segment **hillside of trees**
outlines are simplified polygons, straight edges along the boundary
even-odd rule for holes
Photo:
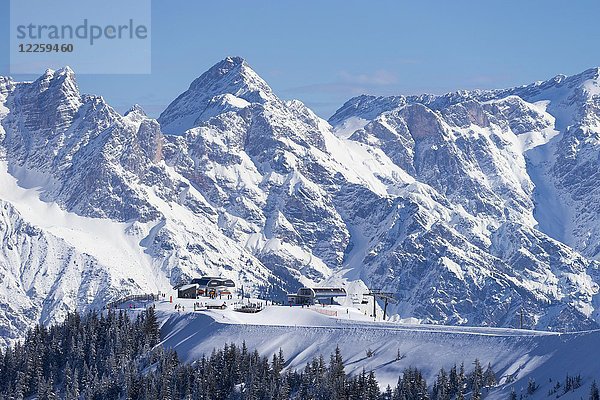
[[[100,313],[93,312],[82,316],[76,313],[70,314],[63,323],[47,328],[39,326],[29,332],[23,342],[0,353],[0,400],[36,398],[41,400],[48,399],[162,399],[210,400],[227,399],[277,400],[289,399],[314,400],[422,400],[481,399],[497,382],[496,375],[490,366],[484,367],[475,359],[473,371],[466,373],[464,365],[454,366],[448,371],[440,370],[434,382],[428,385],[419,368],[409,368],[403,371],[396,386],[380,390],[374,371],[365,371],[355,376],[349,376],[345,373],[343,356],[338,349],[326,359],[322,356],[316,357],[301,370],[287,369],[285,357],[281,351],[270,358],[250,350],[246,346],[226,345],[192,364],[181,363],[174,351],[163,349],[159,344],[159,328],[154,309],[150,308],[131,319],[125,311]],[[553,392],[547,395],[554,397],[581,386],[581,377],[567,377],[563,385],[559,381]],[[511,399],[523,398],[535,392],[539,385],[530,381],[525,394],[512,392]],[[595,381],[590,390],[590,399],[599,400]]]

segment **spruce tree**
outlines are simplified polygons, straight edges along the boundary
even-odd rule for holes
[[[492,387],[496,385],[497,381],[496,375],[495,374],[491,366],[491,363],[488,363],[487,369],[485,371],[483,375],[483,383],[484,387]]]
[[[539,385],[537,385],[535,379],[533,378],[529,378],[528,383],[527,390],[527,394],[530,395],[531,395],[538,389]]]
[[[474,400],[480,400],[482,397],[481,389],[479,385],[479,382],[475,381],[472,386],[472,390],[471,399]]]
[[[328,384],[330,388],[331,398],[336,400],[345,398],[347,382],[346,381],[346,374],[344,368],[344,364],[342,355],[338,345],[336,348],[330,358],[328,378]]]
[[[474,369],[470,377],[470,385],[472,388],[476,386],[476,387],[481,388],[482,386],[484,373],[481,365],[478,359],[475,359],[474,364]]]
[[[448,400],[451,398],[450,389],[450,382],[445,370],[442,368],[439,372],[434,383],[432,394],[432,400]]]
[[[591,385],[590,393],[589,398],[591,400],[600,400],[600,396],[598,388],[595,380],[594,380]]]
[[[459,400],[464,400],[465,392],[465,383],[466,379],[464,369],[464,363],[461,363],[459,371],[457,375],[457,388],[456,399]]]
[[[390,385],[388,384],[385,391],[384,392],[381,397],[382,400],[393,400],[393,391]]]
[[[368,400],[378,400],[380,393],[379,385],[375,377],[374,371],[370,371],[367,377],[366,384],[366,388],[365,399]]]

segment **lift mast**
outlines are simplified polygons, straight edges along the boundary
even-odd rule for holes
[[[376,299],[380,298],[379,299],[384,301],[383,319],[385,320],[387,311],[387,307],[388,303],[393,303],[393,304],[397,303],[393,293],[389,292],[385,292],[381,290],[377,289],[370,289],[368,293],[364,294],[364,296],[373,296],[373,316],[376,320]]]

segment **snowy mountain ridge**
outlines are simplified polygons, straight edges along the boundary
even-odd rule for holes
[[[342,127],[350,122],[362,121],[362,127],[378,116],[409,107],[414,104],[421,104],[433,111],[447,115],[449,110],[460,108],[469,103],[494,108],[492,114],[506,118],[511,129],[526,146],[525,162],[529,164],[526,172],[534,181],[537,191],[535,195],[537,222],[541,231],[573,247],[589,257],[598,259],[599,242],[597,218],[598,212],[597,208],[590,213],[587,206],[591,198],[597,199],[598,193],[595,189],[598,170],[597,160],[600,129],[600,68],[591,68],[578,75],[571,76],[559,75],[552,79],[510,89],[462,91],[440,95],[376,97],[372,96],[360,96],[350,100],[329,120],[336,127]],[[528,119],[520,118],[515,109],[523,110],[530,108]],[[567,220],[551,221],[557,218],[557,214],[571,214]],[[590,187],[595,194],[579,193],[582,183],[586,190]],[[587,198],[580,202],[573,198],[572,193]],[[561,212],[554,212],[561,204],[555,203],[563,203]],[[502,106],[492,106],[500,102],[508,103]],[[562,199],[549,198],[558,196]]]
[[[0,172],[0,197],[6,209],[0,233],[5,238],[0,255],[2,305],[3,343],[16,338],[25,326],[61,318],[55,309],[90,308],[129,293],[154,292],[199,274],[225,274],[253,291],[279,295],[302,284],[347,284],[356,288],[374,287],[393,292],[400,302],[391,309],[396,318],[415,317],[423,322],[513,327],[522,308],[527,328],[575,331],[597,327],[600,242],[598,171],[600,102],[597,69],[513,89],[453,93],[440,96],[359,97],[348,101],[327,123],[298,101],[281,101],[241,57],[228,57],[200,76],[154,121],[137,105],[122,117],[100,97],[79,94],[73,70],[46,71],[35,82],[15,82],[8,78],[0,78],[0,146],[5,159]]]

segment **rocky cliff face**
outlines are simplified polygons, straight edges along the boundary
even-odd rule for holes
[[[136,106],[122,117],[100,98],[79,93],[72,70],[48,71],[33,83],[16,83],[7,78],[0,79],[0,138],[4,154],[1,197],[12,216],[56,241],[60,254],[78,251],[95,279],[68,280],[73,288],[96,287],[76,301],[55,295],[56,289],[40,290],[47,283],[33,283],[16,272],[43,250],[28,250],[31,237],[5,220],[1,226],[24,258],[8,258],[0,264],[6,294],[18,287],[23,293],[17,318],[12,318],[10,332],[35,321],[60,317],[50,310],[95,305],[126,292],[153,291],[200,273],[223,273],[258,291],[281,293],[307,283],[358,281],[395,293],[399,301],[392,311],[400,317],[413,317],[433,323],[515,326],[522,307],[528,327],[574,330],[597,326],[597,313],[599,238],[598,205],[599,106],[598,69],[514,89],[450,93],[443,96],[381,97],[363,96],[350,100],[326,123],[299,101],[281,101],[242,58],[226,58],[197,79],[154,121]],[[64,283],[69,260],[61,258],[49,275],[57,288]],[[92,251],[87,241],[92,235],[100,245]],[[49,206],[48,222],[38,215]],[[122,238],[125,248],[106,236]],[[45,268],[33,263],[31,275]],[[12,254],[4,245],[2,255]],[[106,253],[123,255],[118,260]]]

